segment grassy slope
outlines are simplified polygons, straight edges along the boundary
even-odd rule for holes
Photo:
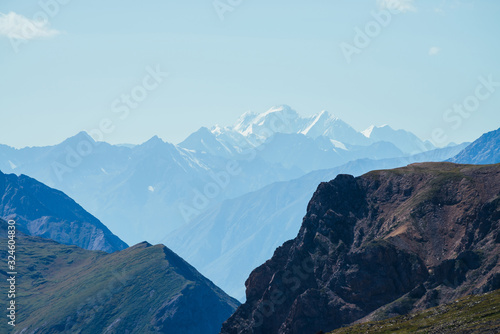
[[[74,246],[62,245],[49,240],[33,237],[20,236],[17,241],[16,255],[18,276],[17,281],[17,325],[14,331],[7,324],[6,318],[0,322],[0,333],[16,333],[25,328],[35,329],[39,327],[60,331],[78,333],[99,333],[105,328],[113,329],[117,327],[132,329],[136,332],[145,333],[155,331],[148,322],[150,317],[144,315],[156,310],[166,301],[179,294],[184,288],[191,289],[197,285],[202,276],[186,267],[179,258],[166,254],[163,245],[153,246],[143,243],[119,252],[111,254],[97,251],[87,251]],[[0,257],[6,259],[6,239],[0,238]],[[6,288],[0,290],[1,301],[7,301]],[[0,270],[0,279],[5,282],[6,271]],[[108,333],[116,333],[114,329]],[[48,332],[44,329],[39,333]]]
[[[396,333],[472,333],[500,333],[500,289],[483,295],[465,297],[449,304],[436,307],[414,314],[393,318],[378,322],[370,322],[351,326],[335,330],[330,334],[348,334],[371,333],[375,334]]]

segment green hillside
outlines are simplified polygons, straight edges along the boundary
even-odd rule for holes
[[[17,270],[16,285],[17,324],[14,330],[6,321],[0,321],[0,333],[101,333],[105,328],[107,333],[217,333],[222,323],[235,309],[238,303],[200,274],[192,267],[165,246],[142,243],[130,248],[110,254],[99,251],[89,251],[73,246],[59,244],[54,241],[18,234],[16,254]],[[0,257],[7,260],[7,239],[0,237]],[[7,289],[3,288],[0,293],[2,308],[7,306]],[[7,273],[3,269],[0,273],[0,280],[6,283]]]

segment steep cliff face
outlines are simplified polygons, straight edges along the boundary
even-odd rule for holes
[[[335,180],[320,184],[310,202],[298,236],[277,249],[271,260],[254,270],[246,282],[247,300],[223,326],[222,333],[296,333],[305,334],[331,330],[358,320],[380,319],[438,305],[468,294],[490,291],[500,287],[500,267],[498,258],[500,253],[500,165],[480,166],[457,165],[449,163],[424,163],[393,170],[371,172],[357,178],[347,175],[339,175]]]

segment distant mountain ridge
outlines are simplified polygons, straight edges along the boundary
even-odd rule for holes
[[[174,230],[195,219],[224,200],[235,198],[260,189],[272,183],[295,179],[315,170],[333,168],[357,159],[378,159],[408,157],[407,147],[419,146],[428,151],[426,144],[413,135],[400,136],[406,131],[386,129],[383,140],[369,138],[344,122],[324,111],[310,117],[302,117],[288,106],[277,106],[263,113],[244,113],[233,126],[223,128],[215,126],[211,129],[201,128],[177,145],[165,142],[156,136],[140,145],[113,145],[103,142],[96,142],[87,133],[82,132],[55,146],[16,149],[0,145],[0,168],[3,172],[29,175],[51,187],[61,190],[83,206],[126,242],[133,244],[146,240],[156,244]]]
[[[390,126],[377,127],[373,126],[362,132],[358,132],[345,122],[325,111],[321,112],[309,117],[302,117],[294,110],[286,105],[273,107],[265,112],[260,114],[249,112],[242,115],[234,125],[224,127],[214,126],[210,131],[213,135],[209,142],[222,148],[220,152],[226,153],[244,150],[250,146],[258,146],[262,144],[275,134],[301,134],[309,138],[316,139],[320,137],[324,137],[337,143],[339,147],[352,146],[366,146],[378,142],[388,142],[394,145],[406,155],[421,153],[436,148],[429,142],[424,142],[410,132],[402,130],[393,130]],[[204,138],[209,138],[207,128],[202,128],[204,135],[196,140],[192,137],[179,144],[182,148],[201,149],[200,141]]]
[[[500,163],[500,129],[489,132],[483,135],[466,148],[456,156],[449,160],[449,162],[471,164],[491,164]]]
[[[124,249],[129,247],[96,218],[87,212],[73,200],[60,191],[50,188],[39,182],[25,175],[3,174],[0,170],[0,217],[7,219],[12,219],[16,221],[18,229],[28,235],[39,236],[57,241],[64,244],[75,245],[85,249],[112,252]]]
[[[140,242],[146,240],[157,241],[170,231],[183,224],[194,215],[219,201],[251,191],[273,182],[291,179],[301,175],[300,171],[287,169],[279,165],[272,165],[258,158],[233,163],[234,159],[223,158],[200,152],[194,152],[166,142],[155,136],[146,142],[133,148],[113,145],[102,142],[95,142],[87,133],[80,133],[58,145],[39,148],[27,148],[18,150],[6,147],[0,147],[0,166],[6,171],[29,175],[52,187],[63,191],[85,207],[91,213],[106,223],[109,228],[130,243]],[[231,176],[230,186],[216,184],[218,188],[205,190],[206,184],[218,182],[217,175],[227,173],[227,167],[231,162],[235,171]],[[201,206],[193,202],[201,195],[204,200]],[[187,207],[186,214],[180,209]],[[82,146],[89,151],[82,151]],[[216,190],[215,196],[210,195]]]

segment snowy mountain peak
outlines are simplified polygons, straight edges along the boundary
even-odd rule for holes
[[[241,131],[247,128],[250,123],[256,118],[258,114],[255,113],[250,111],[247,111],[238,118],[237,122],[233,125],[233,129],[237,131]]]
[[[332,116],[328,111],[324,110],[314,115],[307,119],[304,129],[299,133],[315,138],[324,135],[330,125],[339,120],[339,118]]]
[[[406,154],[418,154],[435,148],[432,144],[423,142],[423,141],[412,133],[408,131],[400,129],[398,130],[393,129],[390,125],[385,124],[381,126],[371,126],[362,132],[364,136],[371,140],[373,142],[384,141],[393,143],[397,147]]]
[[[378,126],[372,125],[363,131],[361,132],[365,137],[370,138],[371,138],[374,131],[377,131],[377,129],[383,129],[391,131],[394,131],[389,125],[385,124],[384,125]]]
[[[298,123],[300,121],[300,117],[298,113],[287,105],[282,105],[273,107],[261,114],[257,114],[250,112],[243,114],[232,128],[232,130],[238,132],[246,137],[255,137],[264,140],[275,133],[297,133]]]
[[[290,107],[286,105],[279,106],[275,106],[271,108],[265,112],[257,115],[253,120],[251,124],[262,125],[270,120],[275,118],[280,119],[284,121],[287,120],[292,122],[300,118],[299,114],[294,110]]]
[[[370,138],[371,135],[375,127],[376,126],[372,125],[366,129],[365,130],[361,132],[365,137]]]
[[[331,114],[326,110],[322,110],[322,111],[318,113],[313,115],[313,117],[320,119],[323,118],[328,118],[334,120],[338,120],[338,117],[335,116]]]
[[[223,129],[217,124],[213,126],[210,130],[210,132],[214,134],[215,135],[220,135],[222,133]]]
[[[333,115],[331,115],[328,111],[324,110],[314,115],[309,118],[313,120],[313,123],[330,121],[334,121],[339,120],[338,118]]]
[[[409,132],[402,130],[394,130],[389,125],[371,126],[362,132],[357,131],[344,121],[325,110],[308,117],[302,117],[288,105],[274,106],[261,114],[249,111],[241,115],[234,125],[223,127],[216,125],[210,129],[211,137],[206,130],[198,133],[196,137],[185,141],[180,145],[192,150],[210,152],[219,156],[226,156],[232,152],[241,152],[264,143],[275,134],[293,134],[302,135],[314,139],[324,137],[334,141],[335,147],[345,149],[350,145],[367,146],[377,142],[383,141],[392,143],[406,154],[428,150],[421,140]],[[209,148],[217,147],[216,151]]]
[[[258,116],[265,117],[272,114],[278,114],[283,117],[284,116],[287,118],[292,119],[296,119],[300,117],[298,113],[288,105],[281,105],[277,106],[272,107],[267,111]]]

